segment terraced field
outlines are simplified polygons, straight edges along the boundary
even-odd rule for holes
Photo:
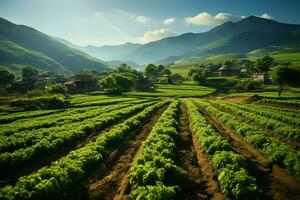
[[[4,113],[0,115],[1,128],[0,133],[0,199],[147,199],[252,199],[300,199],[300,113],[298,100],[261,100],[255,103],[239,103],[222,100],[203,98],[118,97],[78,95],[71,100],[71,106],[65,109]]]

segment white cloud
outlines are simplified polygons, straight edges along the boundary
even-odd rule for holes
[[[168,29],[157,29],[159,30],[149,31],[145,32],[143,36],[140,38],[139,38],[142,43],[146,43],[162,39],[168,37],[175,36],[175,34]]]
[[[185,18],[185,22],[188,24],[199,25],[205,25],[214,26],[219,25],[226,22],[231,21],[235,22],[240,20],[243,19],[243,16],[236,16],[229,13],[219,13],[216,15],[211,15],[211,14],[206,12],[202,12],[195,16]]]
[[[174,23],[175,23],[175,18],[168,18],[166,19],[165,19],[161,22],[165,25],[170,25]]]
[[[134,19],[135,17],[135,19],[138,23],[145,24],[149,23],[151,20],[150,18],[143,16],[133,16]]]
[[[265,13],[260,16],[259,17],[267,19],[273,19],[273,17],[266,13]]]

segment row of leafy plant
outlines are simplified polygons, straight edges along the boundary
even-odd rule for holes
[[[103,106],[98,106],[78,108],[69,108],[69,109],[59,113],[46,116],[38,117],[31,119],[24,119],[13,122],[8,124],[2,125],[0,132],[0,137],[10,136],[16,134],[22,137],[23,133],[21,132],[26,132],[41,129],[50,128],[56,126],[63,126],[63,125],[82,121],[97,116],[101,110],[106,109],[110,109],[110,107],[114,108],[115,107],[124,107],[135,104],[146,102],[145,100],[137,100],[135,101],[131,101],[114,104]]]
[[[258,106],[258,108],[262,108],[271,110],[279,112],[284,115],[291,117],[295,117],[300,118],[300,111],[298,110],[291,109],[287,108],[277,107],[261,104],[255,103],[250,103],[253,105]]]
[[[29,111],[20,112],[10,113],[5,115],[1,115],[0,118],[0,122],[1,124],[8,123],[21,119],[32,118],[37,117],[50,115],[56,113],[62,112],[66,111],[63,109],[59,109],[61,110],[38,110],[27,112]]]
[[[121,119],[122,120],[140,111],[148,106],[153,105],[153,103],[146,103],[132,106],[100,115],[94,118],[85,121],[81,123],[71,125],[66,127],[65,131],[60,131],[58,132],[51,130],[48,135],[37,141],[34,145],[23,148],[10,153],[11,152],[0,153],[0,173],[6,173],[15,170],[21,165],[40,156],[45,156],[45,154],[50,154],[63,146],[79,141],[83,138],[87,136],[91,133],[96,131],[100,131],[104,128],[115,123],[119,123]]]
[[[178,134],[178,123],[176,119],[178,116],[179,108],[179,102],[177,101],[172,103],[162,115],[159,120],[153,128],[150,134],[141,147],[140,152],[133,165],[128,175],[129,177],[132,188],[130,196],[134,199],[147,199],[151,200],[156,199],[174,199],[178,190],[179,190],[186,172],[180,167],[175,164],[175,147],[174,136]]]
[[[258,101],[260,102],[257,103],[262,104],[276,104],[286,106],[296,107],[300,107],[300,103],[299,100],[287,100],[289,99],[284,100],[270,99],[265,98]]]
[[[230,199],[257,199],[259,194],[259,190],[256,184],[256,180],[254,177],[250,176],[246,168],[247,166],[245,157],[236,153],[232,151],[232,147],[228,140],[224,138],[218,133],[214,129],[205,119],[199,112],[197,107],[191,101],[187,101],[186,104],[188,110],[190,125],[190,129],[194,135],[196,135],[201,145],[204,150],[209,156],[210,161],[218,175],[218,180],[221,187],[222,192],[226,194]]]
[[[93,95],[79,94],[75,94],[77,95],[72,95],[72,98],[68,101],[70,101],[71,105],[80,104],[82,103],[95,101],[111,99],[113,98],[112,96],[102,95]]]
[[[98,106],[109,105],[113,103],[119,103],[123,102],[128,101],[136,100],[136,98],[115,98],[110,99],[107,99],[95,101],[90,102],[86,102],[78,104],[73,105],[72,107],[81,107],[94,106]]]
[[[298,128],[293,127],[268,117],[260,116],[255,112],[252,110],[244,111],[244,110],[248,109],[244,107],[237,104],[230,103],[226,103],[221,101],[212,101],[214,105],[216,105],[231,112],[235,115],[240,116],[250,121],[260,125],[271,130],[272,130],[272,132],[280,136],[282,136],[290,139],[297,142],[300,142],[300,129]],[[256,111],[259,112],[261,111]]]
[[[293,149],[289,146],[285,144],[280,143],[269,137],[260,129],[255,126],[249,124],[240,120],[235,116],[222,111],[216,108],[207,102],[203,100],[197,100],[197,103],[203,107],[207,111],[220,120],[222,123],[231,128],[248,143],[254,147],[262,150],[269,159],[270,161],[283,167],[287,169],[292,173],[300,175],[300,152]]]
[[[19,178],[18,182],[13,186],[6,186],[0,189],[0,199],[5,199],[9,200],[16,199],[58,199],[63,196],[67,196],[71,189],[84,181],[88,174],[103,161],[104,157],[114,149],[123,141],[132,135],[137,134],[136,130],[140,127],[151,117],[154,112],[168,102],[165,101],[148,107],[138,114],[128,119],[106,132],[98,136],[96,140],[83,147],[70,152],[68,155],[55,162],[53,162],[51,166],[41,168],[36,172],[28,176]]]
[[[12,152],[18,149],[27,147],[33,145],[43,139],[51,137],[56,134],[62,134],[67,131],[68,132],[71,130],[76,131],[76,129],[80,129],[82,125],[84,125],[95,118],[100,116],[100,115],[127,107],[134,104],[126,103],[121,103],[121,104],[99,107],[97,109],[87,110],[84,112],[72,112],[74,113],[67,112],[65,116],[49,116],[49,119],[45,118],[44,120],[33,120],[34,122],[27,121],[27,123],[21,123],[19,128],[18,128],[18,124],[13,123],[12,125],[16,125],[15,129],[20,129],[25,125],[28,124],[28,127],[43,127],[38,129],[28,130],[16,132],[9,136],[0,135],[0,152]]]
[[[0,116],[0,124],[3,124],[12,122],[17,120],[24,119],[39,117],[44,116],[48,117],[50,115],[57,113],[65,112],[70,110],[70,108],[66,109],[46,110],[25,111],[25,112],[10,113],[12,114]],[[120,103],[122,102],[134,100],[134,98],[127,98],[113,99],[114,98],[110,99],[97,100],[97,102],[89,102],[82,104],[80,104],[77,106],[79,110],[79,108],[82,107],[82,109],[89,109],[87,108],[83,108],[86,106],[95,106],[108,105],[116,103]],[[91,104],[95,104],[96,105],[91,105]]]
[[[291,125],[298,126],[300,125],[300,118],[294,117],[296,116],[291,116],[290,113],[281,112],[268,108],[263,108],[260,106],[253,104],[247,104],[233,103],[229,103],[229,102],[226,104],[234,106],[242,110],[249,112],[255,113],[261,116],[263,116],[269,118],[278,120],[278,121],[286,123]],[[281,125],[283,124],[277,123]],[[219,100],[218,102],[220,102]]]

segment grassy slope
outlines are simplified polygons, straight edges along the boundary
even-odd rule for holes
[[[60,72],[64,72],[65,70],[63,66],[59,63],[53,59],[39,52],[32,51],[24,48],[23,47],[12,42],[2,37],[0,37],[0,65],[5,65],[3,66],[12,65],[27,64],[35,66],[39,69],[45,71],[47,71],[51,67],[53,71]]]
[[[164,97],[191,97],[202,96],[215,91],[213,88],[203,86],[199,86],[195,85],[196,84],[192,82],[189,82],[179,85],[155,84],[156,89],[151,92],[131,92],[125,93],[128,95],[141,96],[145,96]]]

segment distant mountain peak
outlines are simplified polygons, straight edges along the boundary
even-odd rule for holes
[[[256,16],[251,16],[247,17],[235,23],[262,23],[263,21],[263,23],[267,22],[278,23],[280,23],[272,19],[268,19]]]

